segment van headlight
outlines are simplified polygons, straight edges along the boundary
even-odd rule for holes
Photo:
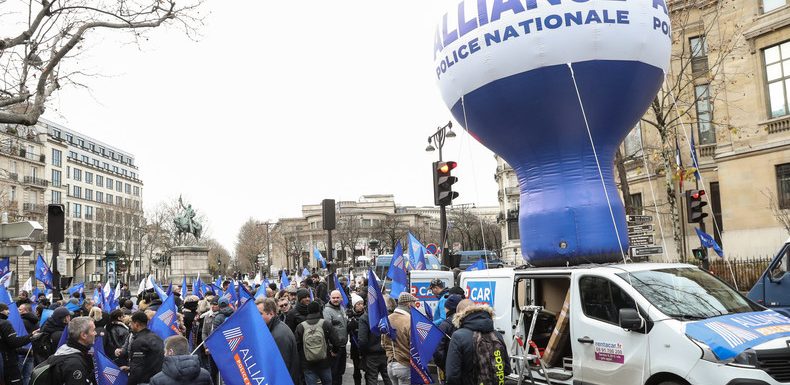
[[[698,344],[702,350],[702,359],[711,362],[721,364],[725,364],[736,367],[753,369],[757,368],[757,353],[752,349],[748,349],[742,352],[732,359],[724,360],[719,359],[712,351],[710,347],[707,345],[698,341],[693,341]]]

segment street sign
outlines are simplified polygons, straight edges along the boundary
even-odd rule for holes
[[[643,235],[635,235],[629,236],[629,243],[632,247],[641,246],[648,246],[654,244],[654,236],[651,234],[647,234]]]
[[[19,239],[28,239],[32,237],[37,236],[43,231],[43,226],[36,221],[25,221],[13,223],[0,224],[0,240]]]
[[[631,255],[635,257],[641,256],[658,255],[663,253],[663,247],[659,246],[653,247],[647,247],[631,248]]]
[[[0,246],[0,256],[6,257],[15,256],[31,256],[34,250],[32,246],[26,245],[20,245],[18,246]]]
[[[652,216],[642,215],[627,215],[627,221],[629,224],[638,225],[646,224],[647,223],[652,222],[653,218]]]
[[[653,225],[651,224],[644,224],[646,225],[642,225],[632,226],[628,227],[628,233],[631,234],[640,234],[654,231]]]

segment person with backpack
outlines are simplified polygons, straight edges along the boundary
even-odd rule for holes
[[[465,299],[457,305],[454,323],[457,329],[453,334],[448,348],[446,364],[446,376],[448,385],[497,385],[505,383],[505,378],[511,371],[506,345],[501,334],[494,329],[493,322],[494,310],[486,304],[476,305],[471,300]]]
[[[2,353],[2,372],[5,385],[21,385],[22,381],[22,375],[20,368],[17,349],[21,348],[29,343],[34,335],[18,336],[11,323],[8,319],[9,311],[9,307],[4,303],[0,303],[0,353]],[[36,332],[35,337],[39,337]]]
[[[329,323],[334,329],[340,343],[341,347],[332,358],[331,370],[332,374],[332,381],[334,385],[341,385],[346,366],[346,345],[348,341],[348,333],[347,329],[348,319],[344,308],[342,308],[342,296],[341,292],[342,288],[331,291],[329,301],[323,309],[323,316],[325,321]]]
[[[77,317],[70,321],[69,325],[67,342],[56,350],[54,355],[35,368],[31,380],[31,385],[48,385],[52,384],[75,385],[96,385],[93,360],[90,350],[94,343],[96,335],[96,330],[93,320],[88,317]]]
[[[71,313],[66,307],[57,307],[43,325],[40,329],[41,335],[33,344],[33,351],[36,357],[36,363],[42,362],[54,354],[58,348],[58,344],[65,330],[71,319]]]
[[[314,301],[307,306],[307,319],[297,326],[295,336],[301,360],[305,382],[308,385],[317,385],[319,378],[322,385],[332,385],[331,365],[332,358],[341,347],[341,343],[330,323],[325,321],[321,313],[321,306],[318,302]]]
[[[286,325],[295,333],[297,326],[307,319],[308,313],[307,305],[311,302],[310,293],[307,289],[301,288],[297,290],[296,295],[297,301],[295,306],[287,313],[285,321]]]
[[[438,369],[438,372],[440,383],[445,383],[445,368],[447,352],[452,334],[455,332],[456,328],[452,322],[457,309],[457,305],[464,299],[463,296],[456,294],[450,294],[444,304],[446,313],[446,318],[439,324],[438,328],[444,335],[436,350],[433,355],[433,359]]]
[[[387,372],[387,357],[384,348],[382,347],[380,335],[371,333],[370,328],[370,324],[368,311],[367,310],[358,318],[358,330],[357,334],[359,344],[360,354],[363,358],[365,374],[365,385],[378,385],[378,378],[380,373],[385,385],[392,385]]]
[[[218,300],[218,305],[219,309],[217,314],[215,314],[213,321],[213,330],[219,327],[228,318],[232,315],[234,311],[230,304],[228,298],[223,297]]]
[[[355,385],[361,385],[362,381],[362,373],[364,362],[363,356],[361,355],[358,337],[359,319],[365,312],[365,304],[363,298],[353,293],[350,296],[351,307],[347,311],[348,322],[347,327],[347,331],[351,341],[350,355],[353,365],[353,375],[352,377]]]

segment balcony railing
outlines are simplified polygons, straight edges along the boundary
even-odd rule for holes
[[[700,157],[713,157],[715,153],[716,149],[716,144],[711,144],[709,145],[700,145],[699,148],[700,153]]]
[[[25,176],[24,179],[24,183],[26,184],[38,186],[46,188],[49,184],[49,181],[47,180],[31,176]]]
[[[47,206],[40,204],[28,203],[24,203],[23,206],[23,210],[26,211],[36,213],[43,213],[47,211]]]
[[[19,176],[18,173],[8,173],[9,179],[17,181],[19,180]]]
[[[766,131],[770,134],[781,132],[785,131],[790,130],[790,115],[784,117],[772,120],[764,123]]]

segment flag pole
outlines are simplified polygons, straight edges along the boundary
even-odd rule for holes
[[[205,340],[201,342],[190,354],[190,355],[194,355],[198,350],[200,347],[204,345],[205,341]]]

